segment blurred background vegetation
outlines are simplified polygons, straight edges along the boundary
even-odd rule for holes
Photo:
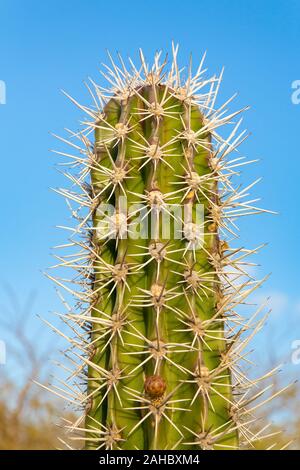
[[[61,419],[71,420],[75,419],[75,413],[65,408],[63,401],[50,394],[47,390],[39,386],[35,382],[49,383],[55,367],[55,355],[59,350],[61,345],[58,338],[54,335],[49,339],[49,334],[45,335],[46,326],[33,314],[34,308],[35,294],[31,293],[23,304],[19,303],[16,294],[10,287],[5,287],[4,302],[1,306],[0,323],[1,337],[5,338],[7,359],[5,364],[0,364],[0,449],[50,449],[65,448],[61,441],[68,442],[68,438],[61,425]],[[275,434],[266,441],[257,441],[255,447],[259,449],[271,448],[280,449],[290,442],[289,448],[300,449],[300,432],[299,387],[295,382],[289,389],[265,407],[260,413],[259,428],[263,427],[262,423],[272,422],[266,433]],[[288,364],[280,374],[273,378],[272,391],[274,394],[290,381]],[[278,362],[275,352],[275,348],[271,347],[269,354],[264,354],[264,358],[269,357],[264,362],[263,367],[274,367]],[[76,443],[72,447],[80,446],[80,441]]]
[[[59,348],[59,339],[45,334],[46,327],[34,313],[35,292],[30,293],[27,300],[21,305],[14,290],[6,285],[4,295],[4,302],[1,306],[0,317],[0,336],[6,347],[5,355],[7,360],[0,365],[0,450],[24,449],[33,450],[62,448],[60,439],[67,440],[60,423],[61,418],[73,420],[73,412],[65,410],[62,400],[57,399],[45,389],[36,384],[36,381],[46,383],[50,382],[54,367],[53,362]]]

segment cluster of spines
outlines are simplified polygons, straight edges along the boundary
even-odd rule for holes
[[[251,404],[269,390],[269,386],[258,388],[275,370],[253,381],[244,374],[243,363],[249,363],[247,345],[265,321],[257,318],[266,305],[260,306],[248,320],[242,316],[239,308],[263,281],[256,281],[247,273],[248,257],[259,249],[230,248],[229,241],[237,237],[235,221],[241,216],[264,211],[256,206],[256,200],[247,200],[249,190],[256,182],[243,189],[234,187],[234,178],[242,166],[249,163],[236,151],[246,136],[244,131],[239,133],[240,119],[226,138],[219,134],[219,127],[230,123],[243,109],[229,115],[226,108],[231,99],[215,110],[216,99],[222,76],[204,79],[203,59],[193,77],[191,62],[185,80],[177,62],[178,47],[173,47],[171,67],[167,70],[167,60],[160,62],[160,53],[155,56],[154,65],[149,68],[141,51],[141,68],[137,69],[130,61],[130,72],[121,57],[119,65],[113,61],[103,74],[110,84],[109,90],[92,83],[93,89],[87,85],[95,105],[90,109],[72,100],[89,116],[82,131],[70,134],[70,139],[60,139],[72,147],[75,153],[58,152],[70,159],[72,171],[64,173],[77,190],[57,189],[67,200],[73,216],[79,223],[72,231],[70,243],[59,248],[78,248],[76,252],[57,256],[59,263],[54,267],[70,268],[76,272],[72,288],[68,280],[50,276],[61,287],[78,300],[79,314],[71,306],[61,318],[71,329],[71,336],[61,333],[70,343],[66,356],[72,365],[69,381],[64,388],[54,385],[52,390],[85,410],[75,423],[67,423],[67,428],[75,434],[74,439],[84,439],[86,448],[101,449],[154,449],[161,448],[184,449],[233,449],[253,446],[256,440],[271,436],[264,428],[257,432],[253,412],[270,398]],[[135,214],[123,212],[120,206],[121,196],[126,196],[128,206],[138,203],[145,207],[144,218],[156,220],[155,229],[141,240],[131,239],[131,230]],[[163,214],[169,217],[171,233],[179,217],[169,209],[174,205],[182,206],[189,218],[184,220],[181,237],[163,238]],[[111,217],[111,231],[103,234],[101,206],[102,202],[114,204],[115,212]],[[204,207],[204,222],[201,231],[195,221],[197,203]],[[90,133],[95,133],[95,141],[91,142]],[[203,233],[203,246],[198,246]]]

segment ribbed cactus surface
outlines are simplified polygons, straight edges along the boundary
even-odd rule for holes
[[[80,191],[58,189],[62,194],[80,206],[71,210],[79,222],[67,247],[78,247],[76,252],[59,256],[59,266],[77,270],[74,289],[63,279],[56,279],[57,283],[78,299],[79,314],[70,307],[64,318],[72,330],[68,355],[75,370],[70,379],[77,375],[76,390],[67,393],[71,401],[84,406],[83,418],[68,427],[84,438],[86,449],[236,449],[253,443],[259,436],[247,428],[253,421],[251,402],[260,396],[258,389],[250,390],[257,382],[246,378],[241,364],[247,361],[247,346],[254,333],[261,328],[263,320],[256,320],[261,307],[248,319],[243,318],[239,307],[260,284],[246,272],[247,257],[257,250],[232,247],[228,242],[236,237],[236,218],[261,211],[247,196],[249,188],[234,187],[234,177],[246,162],[238,153],[238,147],[244,139],[244,132],[239,133],[240,120],[223,136],[220,126],[231,123],[240,112],[227,113],[228,102],[218,108],[214,106],[222,75],[206,79],[202,61],[193,76],[191,63],[185,72],[177,64],[177,48],[173,47],[173,60],[160,62],[160,53],[155,56],[154,65],[149,68],[141,52],[141,66],[138,70],[130,60],[130,72],[121,58],[118,66],[113,60],[103,73],[109,84],[109,90],[93,83],[93,107],[78,106],[89,115],[83,131],[71,134],[69,142],[77,154],[60,152],[71,159],[73,170],[66,175]]]

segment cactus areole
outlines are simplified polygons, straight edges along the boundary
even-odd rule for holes
[[[252,442],[248,424],[253,421],[251,403],[257,396],[257,389],[251,392],[254,382],[247,379],[243,372],[244,350],[248,345],[247,331],[252,336],[261,325],[257,318],[258,311],[250,318],[244,319],[239,307],[261,283],[248,276],[246,269],[248,256],[257,251],[231,246],[236,237],[236,220],[241,216],[262,211],[247,200],[248,188],[234,187],[234,177],[246,162],[237,150],[245,136],[239,129],[240,121],[234,122],[241,110],[228,114],[227,105],[215,106],[222,75],[206,79],[202,61],[193,74],[191,65],[182,70],[177,61],[177,47],[173,47],[173,60],[160,61],[160,54],[155,55],[154,65],[148,66],[141,51],[141,66],[136,68],[130,60],[128,67],[121,58],[105,68],[103,74],[108,80],[109,90],[93,83],[89,88],[94,102],[91,108],[77,105],[88,115],[83,132],[71,133],[69,141],[62,139],[72,147],[73,153],[60,152],[71,159],[71,171],[66,175],[78,191],[58,189],[68,200],[77,224],[67,248],[77,248],[72,254],[60,255],[61,267],[75,269],[74,289],[61,278],[55,281],[77,300],[77,312],[70,307],[64,318],[72,330],[68,355],[78,380],[76,391],[70,392],[71,400],[84,406],[83,416],[70,429],[82,438],[86,449],[196,449],[210,450],[242,448]]]

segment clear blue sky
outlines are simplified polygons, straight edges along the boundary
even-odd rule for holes
[[[246,171],[249,181],[259,176],[264,178],[254,192],[262,197],[264,206],[279,212],[278,216],[258,216],[241,223],[241,243],[253,247],[263,242],[270,242],[258,259],[263,266],[258,274],[273,273],[261,294],[273,293],[275,308],[273,327],[279,332],[293,324],[292,332],[284,336],[288,351],[291,339],[300,339],[299,242],[300,105],[293,105],[291,101],[291,83],[300,78],[299,52],[300,36],[300,2],[291,0],[218,0],[211,2],[201,0],[127,1],[74,0],[70,1],[0,0],[0,80],[5,81],[7,89],[7,105],[0,105],[1,203],[1,231],[0,282],[12,285],[22,299],[34,288],[38,294],[34,311],[43,314],[58,306],[53,287],[40,272],[52,263],[50,248],[64,240],[64,233],[54,228],[56,224],[65,224],[67,214],[63,200],[50,191],[49,187],[61,186],[61,179],[54,169],[55,157],[48,151],[57,145],[50,132],[61,133],[64,127],[77,128],[76,120],[81,116],[59,91],[61,87],[83,102],[88,102],[88,97],[82,82],[91,75],[97,82],[99,63],[106,60],[106,49],[135,57],[140,46],[150,58],[156,49],[169,48],[172,40],[180,43],[182,62],[192,52],[196,60],[207,49],[207,64],[211,73],[218,72],[224,64],[225,73],[220,100],[227,98],[237,91],[239,95],[234,106],[252,105],[245,117],[245,126],[253,133],[242,150],[250,159],[261,158],[261,162]]]

